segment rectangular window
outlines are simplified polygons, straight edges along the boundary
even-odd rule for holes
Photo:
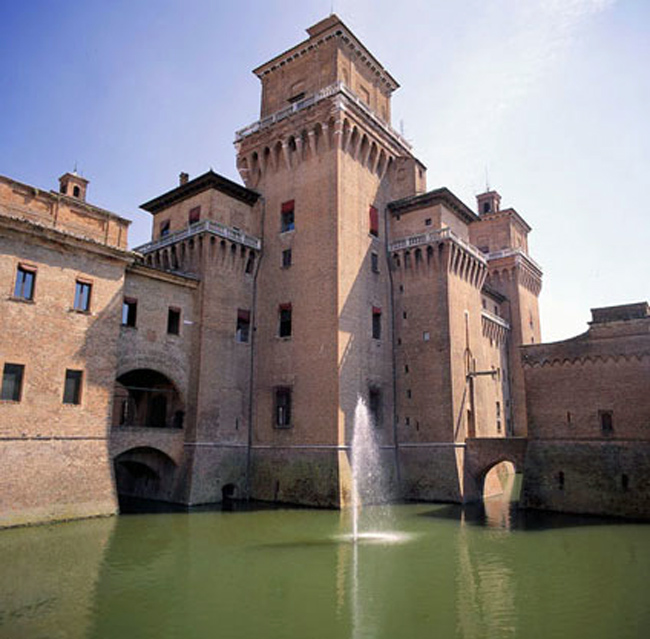
[[[381,309],[373,306],[372,309],[372,339],[381,339]]]
[[[291,201],[284,202],[281,207],[281,231],[282,233],[295,230],[294,202],[294,200],[289,200]]]
[[[68,369],[66,372],[64,389],[63,402],[65,404],[71,404],[76,405],[80,404],[82,379],[83,374],[82,371]]]
[[[181,313],[180,309],[173,307],[169,307],[168,312],[167,333],[174,335],[179,335],[180,331],[180,323]]]
[[[369,411],[373,424],[377,427],[381,425],[382,417],[382,401],[381,390],[378,388],[369,388]]]
[[[170,232],[170,222],[171,221],[168,220],[161,222],[160,229],[160,237],[162,238],[168,236]]]
[[[21,400],[22,392],[22,387],[24,372],[24,365],[19,364],[5,363],[3,371],[2,386],[0,399],[5,400],[18,402]]]
[[[14,290],[14,298],[26,300],[33,300],[34,288],[36,274],[36,270],[20,264],[17,269],[16,280]]]
[[[613,433],[613,411],[609,410],[599,410],[598,412],[600,423],[602,433],[606,435]]]
[[[245,343],[249,342],[250,328],[250,310],[238,309],[237,312],[236,337],[237,342]]]
[[[279,305],[279,337],[290,337],[292,333],[292,307],[291,303],[287,303]]]
[[[136,326],[137,312],[137,299],[125,297],[123,301],[122,314],[122,326],[134,327]]]
[[[377,253],[375,252],[371,252],[371,271],[374,273],[379,273],[379,257]]]
[[[200,221],[201,213],[201,206],[196,206],[189,210],[188,219],[190,225],[196,223]]]
[[[74,303],[74,310],[85,312],[89,312],[90,307],[92,284],[85,281],[77,280],[76,285]]]
[[[378,210],[374,206],[370,206],[369,211],[369,233],[377,238],[379,234],[379,223]]]
[[[287,387],[279,387],[275,389],[275,426],[279,428],[286,428],[291,426],[291,388]]]
[[[282,268],[289,268],[292,264],[292,249],[286,249],[282,251]]]
[[[432,224],[432,219],[430,218],[426,218],[425,221],[425,226],[431,226]]]

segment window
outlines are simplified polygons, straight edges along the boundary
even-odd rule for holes
[[[282,268],[289,268],[292,264],[292,249],[289,248],[282,251]]]
[[[371,271],[374,273],[379,273],[379,257],[377,253],[375,252],[371,252]]]
[[[376,307],[372,306],[372,339],[381,339],[381,308]]]
[[[171,221],[168,220],[161,222],[160,229],[160,238],[165,237],[169,235],[170,231],[170,222]]]
[[[291,426],[291,388],[287,387],[279,387],[275,389],[275,426],[279,428],[286,428]]]
[[[73,189],[73,196],[78,198],[80,195],[80,190],[79,186],[74,186]]]
[[[425,221],[425,226],[431,226],[432,224],[432,219],[430,218],[426,218]]]
[[[65,404],[71,404],[76,405],[80,404],[81,394],[82,375],[83,375],[82,371],[68,369],[66,372],[64,389],[63,402]]]
[[[374,206],[370,206],[369,211],[369,233],[375,237],[378,237],[379,233],[379,227],[378,210]]]
[[[483,213],[489,213],[490,211],[490,202],[484,202],[483,205]]]
[[[425,332],[427,331],[423,332],[423,341],[430,341],[430,332]]]
[[[282,233],[295,230],[294,202],[293,199],[282,204],[281,211],[281,231]]]
[[[17,269],[16,280],[14,290],[14,298],[25,300],[32,300],[34,293],[34,286],[36,274],[36,270],[32,268],[21,265]]]
[[[407,389],[406,394],[408,399],[411,399],[412,397],[412,393],[411,389]]]
[[[180,321],[181,313],[180,309],[173,307],[169,307],[168,312],[167,333],[174,335],[179,335],[180,331]]]
[[[292,333],[292,307],[291,303],[287,303],[279,305],[279,337],[290,337]]]
[[[249,342],[250,328],[250,310],[238,309],[237,312],[236,337],[236,342],[245,343]]]
[[[304,91],[301,92],[289,98],[287,101],[292,104],[300,101],[304,99],[305,95]]]
[[[378,388],[369,388],[369,410],[370,416],[374,425],[377,426],[381,425],[382,417],[382,401],[381,390]]]
[[[90,304],[92,284],[86,281],[77,280],[76,285],[74,303],[74,310],[85,312],[89,312],[90,308]]]
[[[137,310],[137,299],[125,297],[123,301],[122,314],[122,326],[134,327],[136,326]]]
[[[198,222],[200,221],[201,213],[201,208],[200,206],[196,206],[189,210],[188,218],[189,224],[193,224]]]
[[[3,371],[2,386],[0,399],[3,400],[19,402],[21,400],[22,390],[22,385],[24,373],[24,365],[19,364],[5,363]]]
[[[565,475],[563,471],[559,471],[557,477],[558,483],[558,487],[560,490],[564,490],[565,482]]]
[[[598,412],[602,434],[606,435],[613,433],[613,411],[609,410],[599,410]]]

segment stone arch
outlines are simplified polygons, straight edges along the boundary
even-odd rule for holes
[[[280,168],[282,160],[283,148],[282,141],[278,140],[273,148],[272,155],[275,169],[277,172]]]
[[[356,156],[357,148],[360,140],[360,136],[358,127],[354,125],[352,132],[350,136],[348,145],[346,149],[350,154],[354,159]]]
[[[351,128],[349,120],[346,117],[343,122],[341,137],[341,149],[345,151],[347,149],[351,132]]]
[[[271,156],[271,149],[267,146],[263,149],[262,156],[262,160],[261,160],[264,172],[268,172],[273,170]]]
[[[309,159],[311,155],[311,151],[309,142],[309,138],[307,130],[303,129],[300,134],[301,146],[301,159],[305,160]]]
[[[163,501],[171,501],[177,470],[177,465],[166,453],[157,448],[150,446],[137,446],[126,450],[115,456],[113,460],[115,475],[116,490],[120,501],[120,510],[124,508],[125,498],[136,498]]]
[[[377,160],[378,150],[377,144],[373,141],[370,148],[370,151],[367,163],[368,168],[371,172],[375,172],[375,165]]]
[[[323,150],[321,149],[323,142],[324,135],[323,130],[321,123],[316,123],[313,129],[313,141],[315,153],[318,154]]]
[[[376,169],[377,175],[381,177],[385,167],[386,163],[386,153],[382,148],[379,154]]]
[[[336,143],[336,138],[337,128],[339,125],[333,115],[332,117],[329,118],[327,125],[327,134],[329,142],[329,148],[333,148]]]
[[[364,133],[362,137],[360,142],[359,149],[356,155],[356,159],[363,165],[365,165],[366,156],[369,151],[370,145],[368,136]]]
[[[113,427],[173,428],[180,429],[184,427],[185,407],[185,401],[175,382],[167,375],[153,368],[131,367],[117,375],[115,383],[113,398]]]

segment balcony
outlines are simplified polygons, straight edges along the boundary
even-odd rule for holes
[[[144,254],[152,252],[202,233],[206,232],[243,245],[256,250],[261,250],[261,240],[253,236],[251,236],[238,229],[232,228],[213,220],[206,220],[193,224],[182,230],[172,233],[153,241],[135,248],[134,251]]]
[[[322,89],[314,94],[249,125],[235,133],[235,142],[239,143],[245,138],[289,117],[294,114],[318,103],[323,100],[338,94],[342,95],[355,105],[381,129],[408,151],[412,150],[412,145],[388,124],[379,118],[369,106],[364,102],[348,87],[340,81]]]

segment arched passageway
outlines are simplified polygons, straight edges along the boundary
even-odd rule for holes
[[[114,394],[113,427],[180,428],[183,427],[185,413],[181,398],[173,382],[163,374],[151,369],[137,369],[121,375],[116,379]]]
[[[116,489],[121,502],[124,497],[166,501],[171,501],[174,486],[177,467],[173,460],[160,450],[150,447],[137,447],[128,450],[115,457],[114,462]]]

